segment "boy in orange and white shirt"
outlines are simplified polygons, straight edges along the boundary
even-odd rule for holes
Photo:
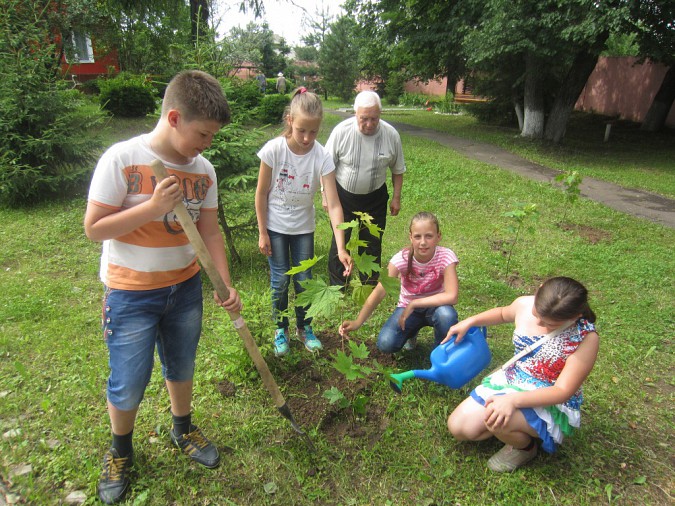
[[[229,107],[217,80],[201,71],[185,71],[173,78],[166,90],[160,119],[152,132],[114,145],[101,157],[93,175],[84,223],[87,237],[103,243],[100,275],[105,287],[102,322],[104,335],[109,351],[110,374],[107,387],[107,401],[112,431],[112,447],[105,455],[98,487],[99,498],[108,505],[122,500],[129,487],[129,469],[133,460],[132,436],[136,415],[152,372],[155,347],[158,353],[171,402],[173,426],[170,432],[172,441],[195,461],[211,469],[219,464],[218,450],[191,421],[191,403],[196,351],[201,331],[202,309],[202,291],[196,255],[172,210],[179,204],[187,207],[231,296],[223,302],[214,294],[216,302],[229,311],[240,311],[241,303],[237,291],[232,288],[224,245],[217,221],[217,184],[214,167],[200,154],[210,146],[214,135],[230,120]],[[170,177],[157,183],[149,164],[157,158],[167,166]]]

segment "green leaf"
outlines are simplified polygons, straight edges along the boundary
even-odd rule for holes
[[[388,275],[388,272],[382,272],[379,278],[379,281],[382,285],[386,292],[387,296],[391,296],[397,298],[399,294],[400,288],[400,278],[396,277],[392,277]]]
[[[379,238],[381,234],[383,231],[383,229],[373,223],[364,223],[364,225],[371,235],[377,238]]]
[[[353,357],[359,359],[364,359],[368,358],[369,354],[369,350],[367,348],[364,343],[357,344],[353,341],[349,341],[349,347]]]
[[[341,230],[354,229],[358,228],[359,224],[359,220],[353,220],[349,222],[344,222],[337,225],[337,228]]]
[[[345,398],[344,395],[337,387],[333,386],[330,390],[325,390],[322,396],[328,400],[331,405]]]
[[[359,238],[358,234],[352,234],[348,242],[345,247],[350,253],[357,254],[359,248],[364,248],[367,246],[367,242]]]
[[[323,258],[323,256],[318,257],[314,256],[313,258],[306,260],[302,260],[298,266],[292,268],[284,274],[288,275],[292,275],[300,273],[312,268],[319,260]]]
[[[305,290],[296,296],[296,304],[301,306],[308,307],[307,316],[312,317],[323,317],[330,318],[334,313],[344,295],[341,291],[339,286],[329,286],[322,278],[318,277],[312,279],[301,281],[300,284]]]
[[[368,402],[368,397],[360,394],[354,400],[352,404],[352,408],[355,413],[362,416],[366,415],[366,406]]]
[[[352,357],[339,350],[336,355],[336,360],[334,366],[338,371],[344,375],[347,380],[354,380],[360,378],[365,378],[365,374],[361,371],[368,368],[363,368],[353,362]]]
[[[353,288],[351,296],[353,301],[359,306],[363,305],[374,289],[374,286],[370,285],[364,285],[359,283],[359,285]]]
[[[360,255],[359,254],[352,256],[355,265],[359,272],[367,276],[371,276],[373,272],[379,272],[382,268],[375,262],[376,258],[375,256],[364,253]]]

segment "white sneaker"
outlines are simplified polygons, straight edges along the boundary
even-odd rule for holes
[[[519,450],[510,445],[506,445],[488,460],[488,466],[492,471],[499,472],[511,472],[525,464],[534,458],[537,454],[537,446],[535,443],[530,450]]]

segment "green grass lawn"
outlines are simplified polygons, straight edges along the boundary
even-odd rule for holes
[[[317,446],[313,454],[275,409],[226,314],[211,304],[207,286],[203,334],[195,377],[194,419],[221,448],[229,447],[218,470],[200,469],[178,454],[169,441],[169,401],[157,366],[146,394],[135,430],[136,471],[127,504],[140,505],[299,505],[654,504],[672,503],[673,483],[673,314],[674,231],[582,199],[568,211],[564,227],[558,222],[564,202],[562,191],[462,157],[434,142],[403,135],[404,151],[410,171],[405,177],[401,214],[388,220],[383,257],[388,258],[406,244],[410,216],[423,209],[439,215],[444,244],[459,254],[460,317],[510,302],[515,296],[530,293],[545,277],[568,274],[588,286],[602,344],[598,361],[586,384],[582,428],[555,456],[541,455],[532,464],[512,474],[496,475],[487,470],[486,461],[500,446],[497,442],[460,443],[447,434],[446,417],[479,379],[458,391],[420,380],[406,382],[402,395],[394,395],[383,377],[372,376],[361,392],[368,397],[368,417],[351,416],[347,410],[314,426],[295,413]],[[99,245],[86,240],[81,226],[86,201],[82,197],[29,209],[0,210],[4,225],[0,232],[0,474],[7,488],[27,504],[62,504],[69,493],[82,490],[93,505],[101,458],[110,441],[105,404],[107,352],[99,327],[102,288],[98,280]],[[309,393],[300,390],[298,371],[309,369],[318,386],[339,378],[328,352],[312,360],[295,344],[291,356],[282,360],[273,358],[266,261],[257,251],[257,237],[238,234],[235,240],[243,261],[230,269],[245,303],[243,314],[287,400],[301,403]],[[505,213],[519,202],[536,203],[541,217],[514,244]],[[494,368],[511,357],[510,325],[490,329]],[[422,332],[419,351],[396,358],[395,369],[427,368],[431,331]],[[387,300],[354,339],[372,343],[394,304]],[[349,304],[334,320],[314,322],[319,335],[334,332],[342,317],[353,317],[359,309]],[[328,223],[321,217],[316,234],[317,255],[328,253]],[[339,119],[327,114],[321,139]],[[514,247],[508,279],[505,252]],[[233,392],[223,396],[221,384],[234,385]],[[325,259],[313,271],[325,277]],[[658,159],[648,148],[644,158]]]
[[[670,128],[658,133],[641,132],[636,124],[628,122],[619,122],[613,127],[609,142],[603,142],[605,125],[602,117],[583,113],[574,113],[569,122],[565,139],[560,145],[553,145],[547,142],[530,140],[520,137],[517,128],[498,127],[478,123],[476,119],[468,114],[456,115],[441,115],[422,110],[418,111],[400,111],[384,112],[383,118],[390,121],[407,123],[444,132],[457,136],[496,144],[533,162],[556,169],[566,171],[576,170],[582,175],[615,183],[623,186],[643,189],[675,199],[675,131]]]

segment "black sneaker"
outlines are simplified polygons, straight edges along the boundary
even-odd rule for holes
[[[130,485],[129,472],[133,462],[133,453],[126,457],[120,457],[116,449],[112,448],[105,454],[103,461],[103,470],[98,485],[98,494],[101,501],[106,504],[113,504],[121,501],[128,490]]]
[[[191,433],[176,436],[172,428],[170,431],[171,440],[187,455],[196,462],[208,468],[216,468],[219,464],[219,453],[216,447],[205,437],[200,429],[193,425]]]

